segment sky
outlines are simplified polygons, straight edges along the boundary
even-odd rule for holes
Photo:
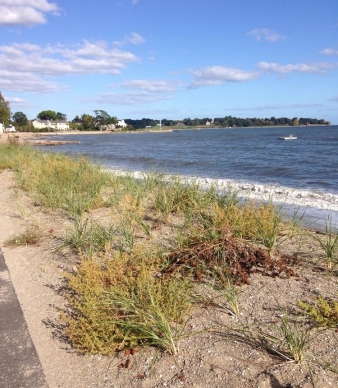
[[[119,119],[136,119],[147,118],[158,119],[211,118],[228,116],[265,118],[273,117],[308,117],[328,120],[333,124],[338,124],[338,0],[94,0],[0,0],[0,91],[10,104],[12,113],[23,112],[32,120],[43,110],[52,110],[67,114],[68,121],[84,113],[95,115],[93,110],[103,110]]]

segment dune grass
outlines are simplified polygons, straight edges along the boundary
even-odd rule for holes
[[[250,256],[253,263],[259,257],[274,265],[278,262],[272,258],[284,236],[281,232],[286,228],[281,210],[270,202],[260,203],[239,200],[234,191],[222,192],[215,188],[203,189],[196,183],[183,181],[176,177],[170,177],[155,173],[146,175],[141,179],[111,173],[83,158],[72,158],[62,155],[41,152],[32,148],[13,144],[0,144],[0,169],[11,169],[16,172],[17,184],[34,198],[35,203],[53,211],[62,211],[72,223],[56,246],[56,253],[67,248],[70,259],[75,257],[79,263],[76,272],[67,274],[66,294],[69,302],[68,307],[63,313],[64,332],[74,347],[81,353],[111,354],[122,349],[138,346],[153,346],[174,355],[179,351],[179,339],[188,334],[185,324],[196,301],[192,291],[196,283],[207,282],[217,279],[217,286],[223,297],[222,305],[235,317],[240,317],[238,282],[239,274],[245,266],[238,261]],[[281,318],[279,330],[277,351],[283,350],[284,360],[304,361],[304,351],[308,343],[305,326],[297,321],[292,323],[286,315]],[[335,249],[337,237],[331,233],[324,244]],[[330,263],[335,264],[335,259],[330,250],[327,254]],[[261,340],[257,333],[254,340]],[[182,257],[186,259],[178,266]],[[20,240],[15,236],[13,242]]]

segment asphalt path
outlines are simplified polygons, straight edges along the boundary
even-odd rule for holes
[[[4,257],[0,249],[0,388],[48,388],[40,361],[34,345],[30,336],[23,312],[14,289]]]

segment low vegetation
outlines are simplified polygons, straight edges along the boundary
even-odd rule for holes
[[[307,314],[310,319],[316,323],[321,326],[334,328],[338,328],[338,300],[331,300],[326,298],[319,296],[311,303],[304,302],[299,300],[298,304],[303,311]]]
[[[73,346],[81,353],[98,354],[110,354],[124,349],[151,346],[174,355],[179,353],[179,342],[184,337],[195,334],[186,327],[191,311],[202,302],[197,289],[202,285],[216,292],[218,296],[208,304],[227,310],[240,326],[225,329],[227,338],[246,341],[254,347],[266,348],[286,360],[301,363],[306,359],[307,346],[310,340],[308,326],[315,323],[331,328],[337,327],[337,302],[320,297],[313,303],[299,302],[299,309],[279,314],[279,335],[241,326],[241,293],[238,288],[243,284],[250,285],[250,277],[256,273],[275,278],[299,277],[294,265],[299,264],[297,255],[284,255],[278,250],[285,239],[296,234],[296,222],[286,222],[280,209],[271,203],[239,202],[235,192],[221,192],[214,188],[204,190],[195,183],[182,182],[179,178],[150,173],[142,179],[112,174],[82,158],[74,158],[42,152],[14,144],[0,144],[0,169],[11,169],[17,172],[17,184],[34,198],[35,203],[49,209],[53,212],[60,211],[70,219],[70,225],[53,247],[54,254],[62,252],[70,263],[76,262],[76,269],[68,273],[65,282],[65,295],[68,299],[68,308],[62,312],[63,331]],[[325,252],[329,263],[329,276],[335,276],[337,236],[330,231],[322,236],[314,235],[314,239]],[[28,230],[21,236],[15,236],[7,243],[12,245],[28,244],[34,241],[34,230]],[[210,328],[210,335],[219,333],[218,329]],[[302,319],[305,313],[308,319],[307,323]]]

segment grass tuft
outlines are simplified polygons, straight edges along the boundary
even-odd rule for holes
[[[7,240],[5,242],[5,246],[17,246],[34,245],[38,243],[41,239],[43,237],[43,233],[42,232],[39,228],[35,226],[30,226],[32,227],[25,228],[27,229],[23,232],[17,235],[15,235],[11,237]]]

